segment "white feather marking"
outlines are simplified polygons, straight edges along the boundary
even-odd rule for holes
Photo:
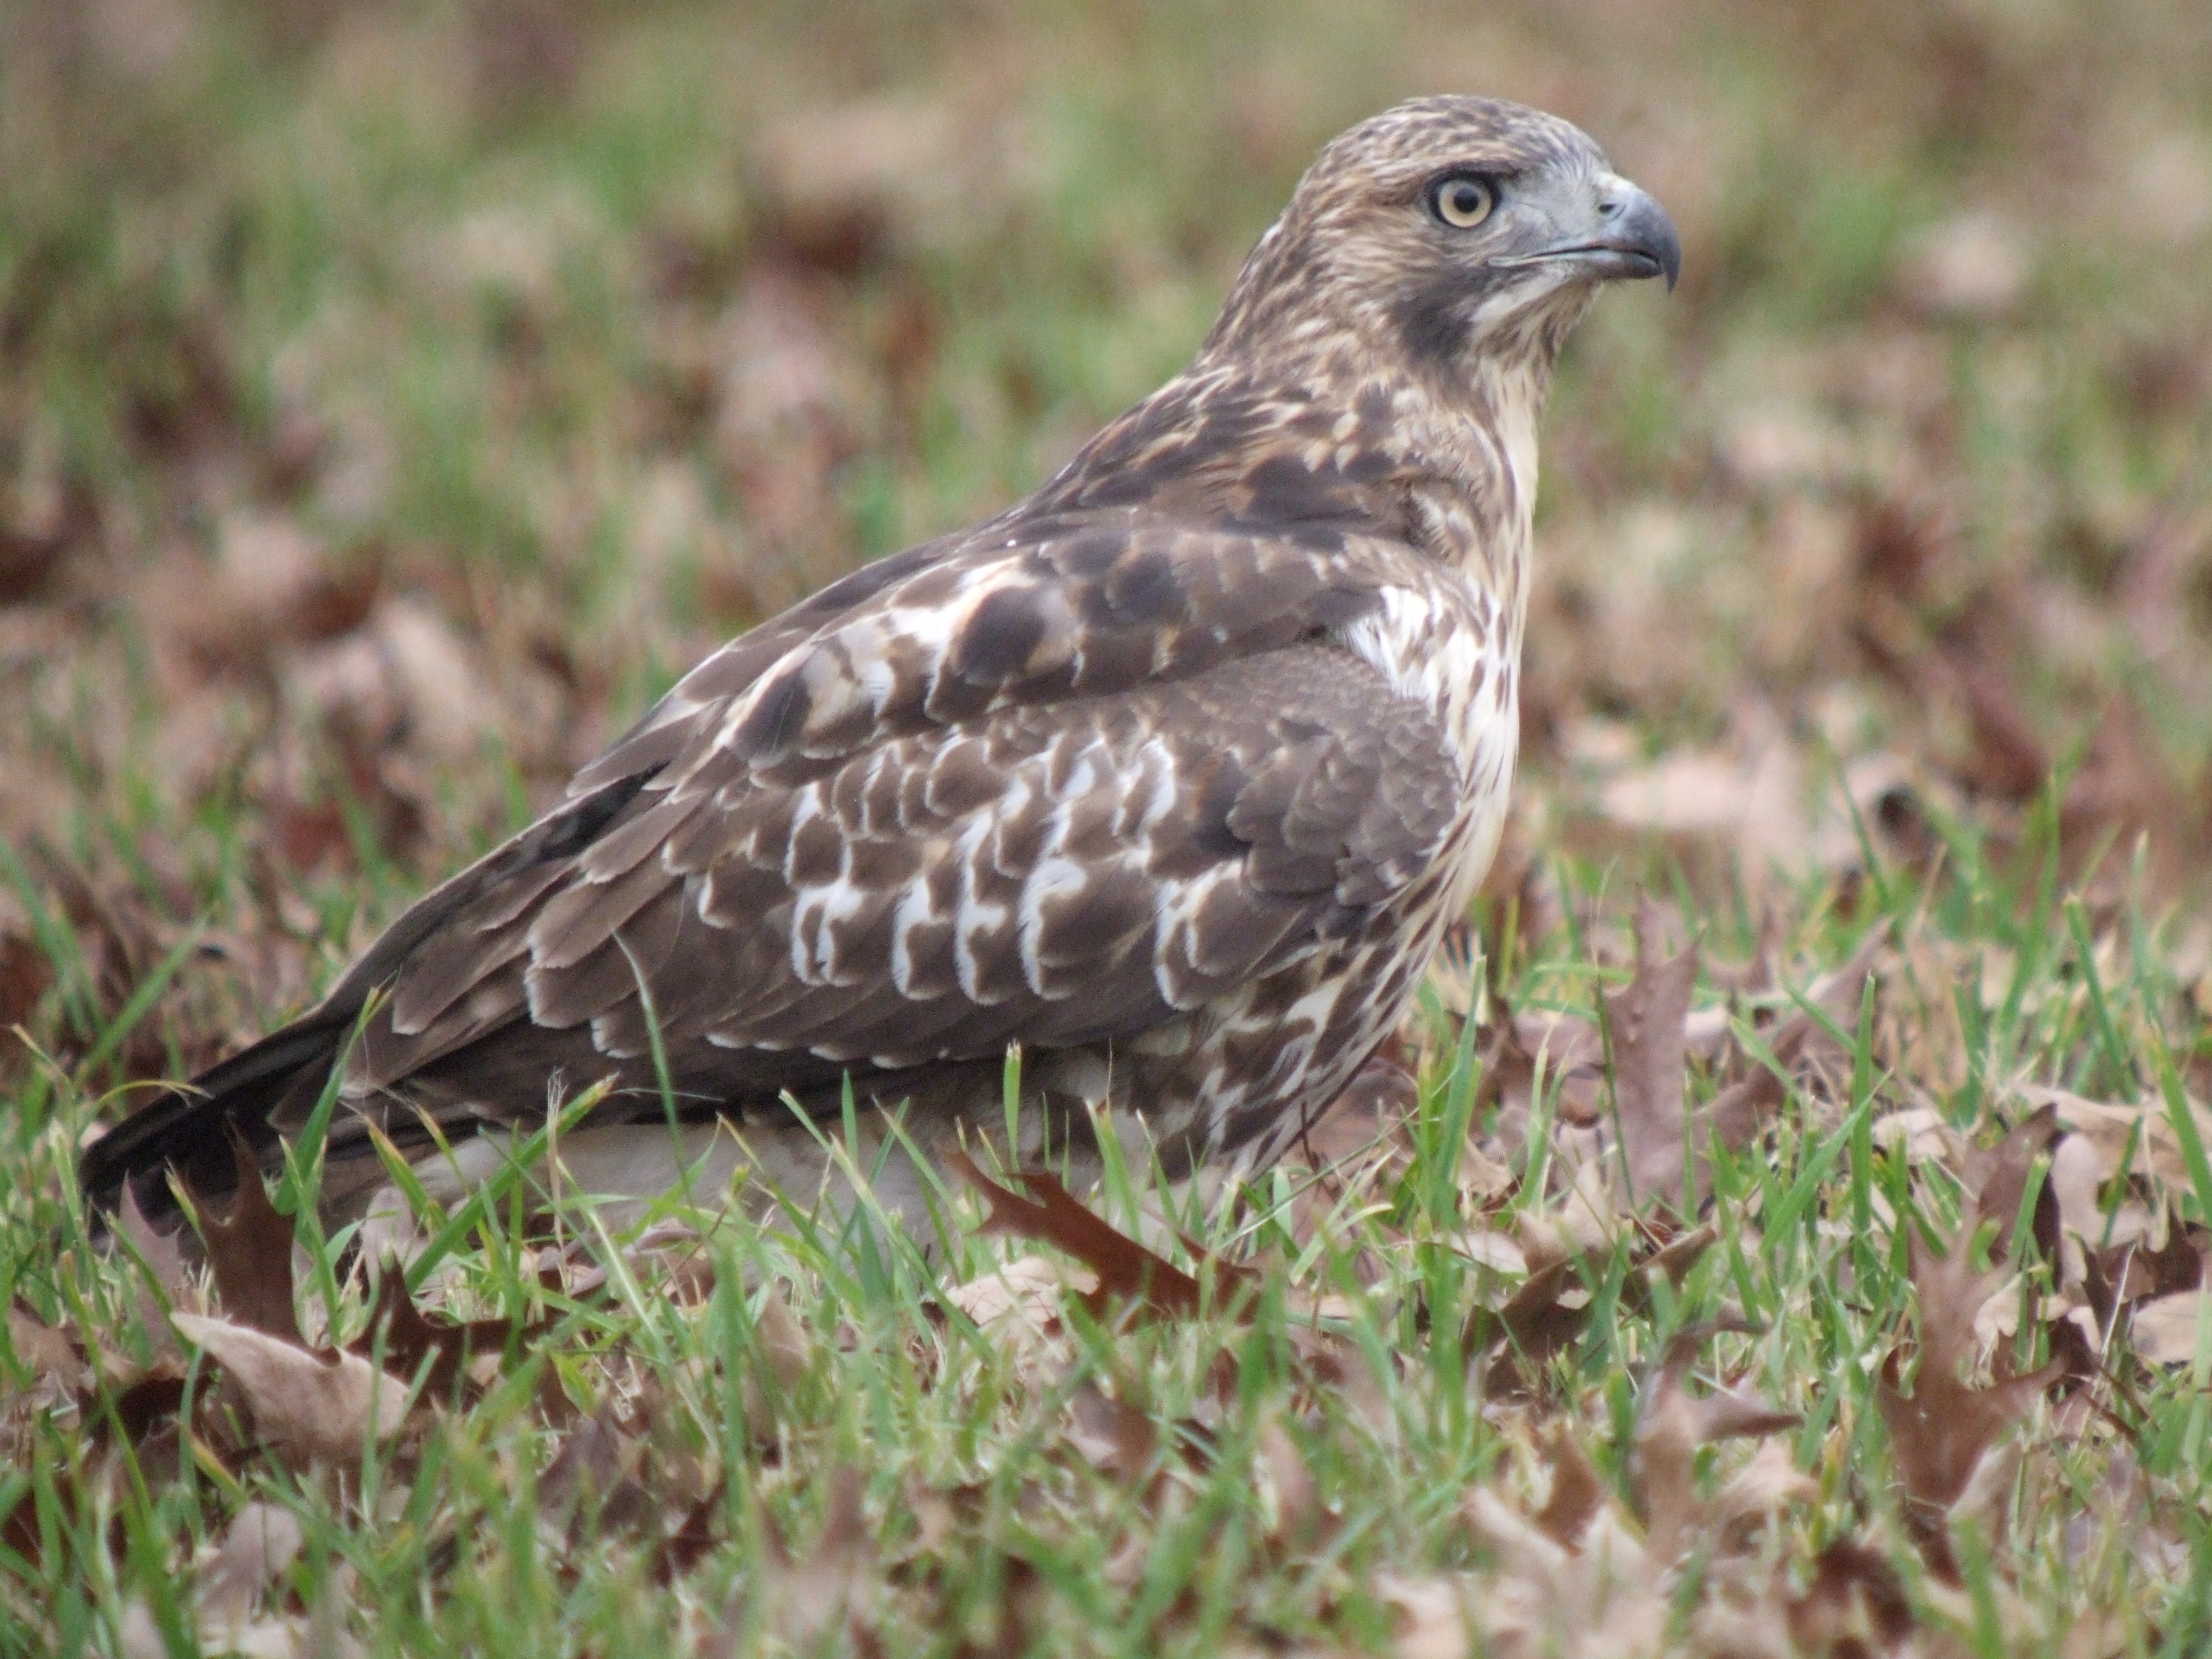
[[[789,825],[785,857],[781,871],[787,885],[796,888],[800,884],[794,880],[793,871],[800,831],[815,819],[827,817],[823,785],[818,781],[806,786],[796,793]]]
[[[836,882],[802,890],[796,896],[791,932],[791,954],[794,975],[805,984],[849,983],[854,974],[866,964],[846,964],[847,972],[842,980],[837,971],[835,926],[856,915],[871,896],[842,876]]]
[[[1048,989],[1040,955],[1044,930],[1043,906],[1048,900],[1080,894],[1091,880],[1091,873],[1076,861],[1060,855],[1042,858],[1024,880],[1018,908],[1018,940],[1024,977],[1031,990],[1042,997],[1054,994]]]
[[[974,874],[981,846],[995,827],[995,814],[987,811],[975,813],[962,828],[952,849],[962,874],[953,920],[956,971],[963,991],[971,1000],[981,1004],[981,965],[975,951],[981,936],[999,930],[1007,919],[1006,905],[982,901],[975,895]],[[1019,798],[1025,801],[1029,792],[1026,780],[1016,780]],[[1018,810],[1018,804],[1001,806],[1006,811]]]
[[[890,967],[895,988],[903,996],[915,997],[911,935],[917,929],[940,921],[933,904],[926,879],[917,878],[904,889],[894,913]]]

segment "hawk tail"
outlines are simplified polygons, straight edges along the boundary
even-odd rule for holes
[[[127,1184],[146,1217],[161,1225],[179,1214],[176,1196],[164,1175],[172,1170],[194,1194],[221,1195],[234,1188],[237,1181],[236,1141],[266,1164],[275,1157],[280,1142],[274,1118],[279,1107],[304,1088],[319,1090],[348,1039],[351,1021],[309,1018],[281,1029],[183,1085],[167,1091],[98,1139],[80,1156],[79,1184],[92,1207],[109,1212],[120,1205]]]

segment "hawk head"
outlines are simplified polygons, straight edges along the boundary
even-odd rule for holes
[[[1680,270],[1680,242],[1667,213],[1651,196],[1613,172],[1597,145],[1573,125],[1533,108],[1483,98],[1439,96],[1412,100],[1348,130],[1324,149],[1247,264],[1207,344],[1210,351],[1276,351],[1309,357],[1336,346],[1401,356],[1410,369],[1447,373],[1474,360],[1549,359],[1603,282],[1663,276],[1671,288]]]

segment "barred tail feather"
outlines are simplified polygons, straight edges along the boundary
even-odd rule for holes
[[[278,1105],[303,1086],[319,1089],[350,1033],[352,1020],[331,1018],[325,1012],[283,1028],[144,1106],[87,1149],[80,1160],[80,1184],[91,1205],[105,1212],[119,1206],[127,1183],[143,1212],[158,1224],[177,1214],[177,1203],[165,1174],[173,1170],[193,1192],[220,1195],[234,1188],[237,1178],[234,1139],[240,1139],[264,1161],[273,1158],[279,1139],[272,1118]]]

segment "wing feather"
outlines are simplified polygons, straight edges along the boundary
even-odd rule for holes
[[[1010,1040],[1072,1045],[1135,1036],[1291,959],[1404,888],[1442,843],[1456,805],[1450,749],[1427,714],[1327,635],[1374,607],[1405,552],[1334,536],[1262,536],[1155,525],[1117,508],[1043,524],[1023,546],[988,545],[991,532],[860,573],[703,663],[576,786],[606,790],[628,763],[654,768],[594,836],[473,896],[387,975],[392,992],[357,1080],[386,1087],[426,1066],[447,1080],[514,1076],[534,1043],[573,1071],[581,1054],[635,1083],[652,1043],[637,981],[643,976],[679,1088],[714,1099],[813,1080],[840,1067],[988,1060]]]

